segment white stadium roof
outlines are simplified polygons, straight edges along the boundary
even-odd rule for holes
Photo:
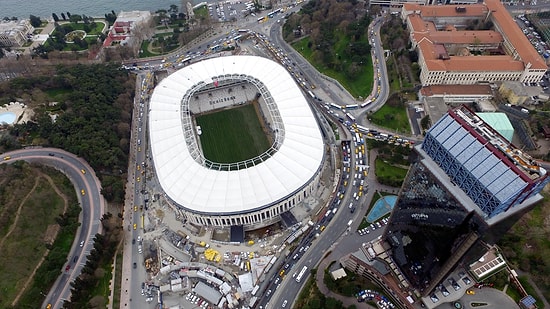
[[[312,179],[318,171],[322,162],[324,149],[322,137],[317,123],[303,94],[288,72],[280,65],[266,58],[251,56],[230,56],[208,59],[185,67],[170,75],[160,82],[151,96],[149,117],[150,131],[150,142],[156,173],[164,192],[174,201],[184,207],[195,212],[228,214],[249,212],[285,198],[300,189]],[[224,171],[210,169],[201,164],[192,157],[186,142],[182,122],[182,99],[189,90],[200,82],[211,84],[214,78],[228,74],[248,75],[262,82],[273,99],[278,109],[284,128],[284,139],[277,152],[270,158],[261,163],[245,169]]]

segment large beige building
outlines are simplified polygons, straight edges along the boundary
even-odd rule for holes
[[[406,22],[410,35],[411,44],[418,50],[421,72],[420,79],[423,86],[438,84],[466,84],[487,83],[499,81],[517,81],[527,83],[535,83],[540,81],[547,69],[545,62],[533,47],[501,3],[497,0],[485,0],[485,3],[466,5],[422,5],[411,3],[404,4],[401,13],[402,19]],[[494,30],[465,30],[469,27],[488,22],[492,22]]]
[[[28,39],[28,35],[32,35],[34,28],[30,23],[29,20],[21,20],[19,21],[0,22],[0,47],[21,47],[26,43]]]

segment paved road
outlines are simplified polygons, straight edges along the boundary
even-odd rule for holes
[[[101,188],[99,180],[90,166],[83,159],[63,150],[52,148],[30,148],[4,153],[2,157],[9,156],[12,158],[1,163],[10,163],[21,160],[52,166],[66,175],[74,185],[76,193],[80,201],[82,208],[80,219],[81,224],[78,230],[70,252],[67,258],[67,262],[61,270],[61,274],[58,278],[48,294],[43,304],[43,309],[48,304],[52,304],[52,308],[61,308],[63,301],[70,298],[70,284],[75,278],[79,276],[86,261],[86,256],[93,247],[93,239],[94,235],[101,232],[101,228],[100,219],[104,212],[105,202],[100,193]]]

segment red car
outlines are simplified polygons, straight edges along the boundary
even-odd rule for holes
[[[70,267],[70,264],[66,266],[65,271],[69,271]]]

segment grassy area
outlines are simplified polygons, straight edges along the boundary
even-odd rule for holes
[[[314,276],[316,269],[311,270],[312,275],[309,276],[307,281],[294,304],[294,309],[320,309],[345,308],[341,301],[331,297],[327,297],[321,293],[315,283]]]
[[[51,89],[48,89],[44,91],[49,97],[50,98],[54,100],[62,100],[65,95],[71,93],[72,91],[71,89],[65,88],[55,88]]]
[[[199,20],[204,19],[209,17],[209,14],[207,6],[202,6],[198,8],[193,10],[195,17],[196,20]]]
[[[90,294],[94,296],[93,299],[94,304],[101,303],[101,307],[105,307],[108,301],[110,294],[110,281],[112,278],[113,271],[112,266],[112,261],[105,261],[106,263],[99,269],[95,271],[95,276],[99,278],[99,281],[97,285],[91,289]],[[113,308],[118,308],[117,306]]]
[[[390,88],[390,93],[399,92],[403,89],[412,87],[414,85],[404,83],[401,78],[399,74],[399,70],[397,64],[398,64],[398,60],[396,58],[394,54],[392,54],[392,56],[388,58],[387,65],[387,71]]]
[[[503,253],[513,267],[528,273],[546,298],[550,300],[550,282],[548,274],[550,267],[550,227],[547,220],[550,216],[550,203],[548,197],[550,189],[548,186],[542,192],[544,199],[531,211],[523,216],[502,239],[498,243]],[[537,298],[537,293],[532,295]],[[520,278],[522,283],[526,281]],[[529,287],[525,286],[526,290]]]
[[[346,76],[345,73],[340,70],[332,70],[323,64],[316,61],[313,56],[313,52],[311,48],[309,48],[310,42],[309,36],[302,39],[292,44],[293,48],[311,63],[316,69],[322,73],[339,81],[342,86],[352,95],[357,98],[361,97],[366,98],[371,93],[373,84],[373,68],[371,58],[368,58],[369,62],[362,65],[362,70],[351,79]],[[339,37],[337,42],[334,47],[335,52],[337,55],[341,55],[338,60],[342,62],[345,67],[347,64],[351,63],[351,59],[344,57],[345,53],[344,51],[349,43],[343,35]]]
[[[402,132],[406,133],[410,133],[410,126],[408,118],[405,107],[401,106],[393,106],[388,104],[384,104],[379,110],[372,114],[368,116],[369,120],[378,125],[382,127],[389,128],[393,130],[397,130],[397,133]]]
[[[18,308],[39,308],[44,297],[39,293],[47,290],[59,274],[74,239],[74,229],[62,229],[55,239],[51,238],[55,235],[54,230],[66,205],[64,199],[54,191],[54,185],[67,199],[67,205],[75,204],[76,197],[73,188],[68,179],[54,169],[31,167],[27,164],[17,163],[9,167],[5,165],[0,166],[0,252],[0,290],[3,294],[0,298],[0,308],[9,308],[17,295],[21,290],[25,290],[18,302]],[[38,270],[35,276],[36,280],[30,280],[28,286],[24,286],[29,277],[46,253],[50,245],[51,250],[48,256]],[[53,245],[45,243],[47,234],[53,243]],[[43,174],[49,175],[53,182],[53,187],[48,180]]]
[[[141,45],[139,56],[140,58],[144,58],[157,56],[160,54],[150,52],[149,49],[149,47],[150,41],[146,40],[144,40]]]
[[[202,128],[202,134],[200,138],[203,151],[206,158],[214,162],[221,163],[232,163],[250,159],[259,155],[267,150],[270,146],[267,138],[263,131],[253,104],[248,104],[240,107],[213,113],[202,115],[196,118],[197,124]]]
[[[60,196],[56,195],[47,181],[43,178],[39,178],[35,180],[28,179],[27,184],[21,184],[23,190],[31,194],[27,200],[17,199],[24,203],[21,205],[13,205],[20,211],[18,221],[13,217],[9,225],[5,225],[2,230],[3,237],[7,237],[3,243],[1,248],[2,254],[2,263],[0,263],[0,289],[2,292],[4,301],[0,303],[0,307],[6,308],[16,295],[22,288],[26,280],[46,252],[46,247],[44,246],[43,237],[48,226],[55,223],[55,217],[61,213],[64,205]],[[6,232],[14,228],[12,233],[7,236]],[[38,185],[33,189],[34,184]]]
[[[539,299],[538,295],[532,286],[529,282],[527,277],[525,276],[519,276],[518,279],[523,287],[527,293],[528,294],[534,297],[536,301],[536,305],[540,308],[542,308],[542,304]]]
[[[91,23],[87,25],[81,22],[79,23],[65,23],[61,24],[61,27],[68,28],[70,27],[73,30],[82,30],[87,32],[87,35],[97,35],[101,34],[104,27],[105,27],[105,23],[100,21],[96,21],[95,23],[95,27],[91,28]],[[53,35],[55,35],[58,33],[54,30]]]
[[[115,281],[114,285],[113,302],[112,307],[115,308],[120,308],[121,291],[122,273],[123,252],[121,251],[120,251],[116,254],[115,259],[116,257],[115,266],[116,264]]]
[[[396,187],[400,187],[406,175],[408,170],[406,169],[394,166],[387,163],[383,160],[378,158],[375,161],[375,174],[377,178],[378,182],[388,185]]]

